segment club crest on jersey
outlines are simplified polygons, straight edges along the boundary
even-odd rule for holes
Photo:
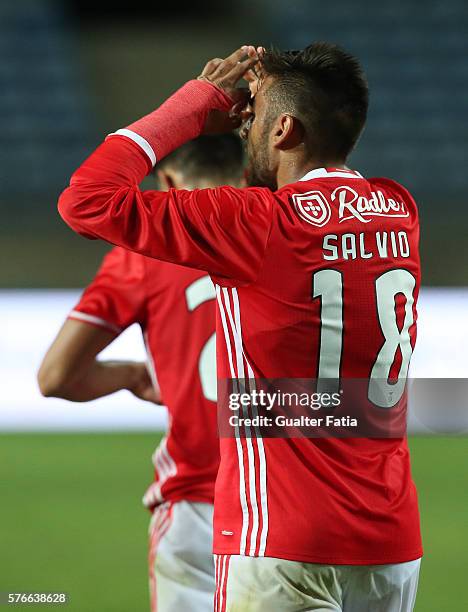
[[[324,226],[329,220],[331,216],[331,210],[330,205],[324,196],[320,191],[312,191],[302,194],[293,194],[292,197],[296,210],[300,217],[306,222],[318,227]]]

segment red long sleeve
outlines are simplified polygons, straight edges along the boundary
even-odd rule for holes
[[[137,139],[149,156],[153,164],[161,159],[184,143],[197,137],[202,133],[209,111],[214,110],[229,111],[234,102],[227,93],[219,89],[210,83],[199,80],[191,80],[172,95],[158,108],[144,117],[132,123],[126,129],[116,132],[131,138],[137,135]]]
[[[82,165],[72,177],[70,185],[59,198],[59,211],[66,223],[75,231],[89,238],[101,238],[109,242],[154,258],[203,270],[222,279],[232,279],[243,283],[250,282],[256,278],[262,264],[271,224],[273,196],[269,190],[260,188],[236,189],[229,187],[193,191],[173,190],[167,192],[141,191],[138,185],[147,173],[150,165],[147,155],[136,143],[124,137],[115,136],[105,141]]]

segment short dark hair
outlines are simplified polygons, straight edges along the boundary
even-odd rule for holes
[[[369,99],[369,91],[366,77],[358,60],[339,46],[325,42],[316,42],[299,51],[281,51],[274,49],[266,50],[262,64],[265,76],[271,76],[274,80],[266,95],[270,107],[269,112],[277,116],[283,112],[290,113],[301,121],[306,132],[307,144],[321,155],[345,160],[354,147],[362,131],[366,121]]]
[[[217,135],[204,135],[186,143],[163,159],[155,168],[163,169],[169,167],[182,173],[187,181],[203,179],[222,183],[241,180],[244,172],[244,148],[240,138],[235,132]]]

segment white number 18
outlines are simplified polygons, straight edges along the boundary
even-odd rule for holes
[[[368,390],[368,397],[371,402],[382,408],[391,408],[401,399],[405,388],[412,351],[409,329],[414,323],[413,307],[414,301],[413,293],[416,282],[412,274],[404,269],[395,269],[384,273],[375,280],[375,287],[378,319],[384,338],[384,342],[377,355],[371,371]],[[318,372],[318,390],[323,390],[320,379],[329,379],[324,383],[328,392],[332,383],[334,387],[333,391],[338,391],[339,386],[341,359],[343,344],[343,276],[341,272],[331,269],[317,271],[313,276],[312,298],[321,298],[321,317],[320,348]],[[401,293],[406,297],[404,322],[400,331],[398,326],[395,304],[395,296]],[[402,359],[397,381],[393,383],[388,382],[390,371],[395,359],[398,348],[400,348]]]

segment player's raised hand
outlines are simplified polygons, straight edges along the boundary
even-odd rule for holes
[[[252,69],[259,60],[256,50],[253,46],[243,46],[224,59],[216,58],[209,61],[205,66],[201,74],[198,79],[208,81],[220,89],[232,96],[235,102],[240,101],[238,92],[237,85],[247,72]]]
[[[249,47],[247,51],[249,57],[253,59],[258,57],[258,61],[251,68],[247,70],[243,77],[248,84],[251,96],[254,97],[256,94],[261,84],[263,78],[263,74],[262,65],[261,61],[265,53],[264,47]]]
[[[207,63],[198,79],[207,81],[228,94],[233,99],[233,105],[229,113],[224,113],[220,111],[212,111],[209,115],[205,124],[204,133],[218,133],[232,130],[240,126],[241,122],[240,111],[245,107],[250,95],[248,88],[241,88],[237,86],[240,80],[257,64],[259,59],[254,46],[242,46],[225,59],[215,58]]]

